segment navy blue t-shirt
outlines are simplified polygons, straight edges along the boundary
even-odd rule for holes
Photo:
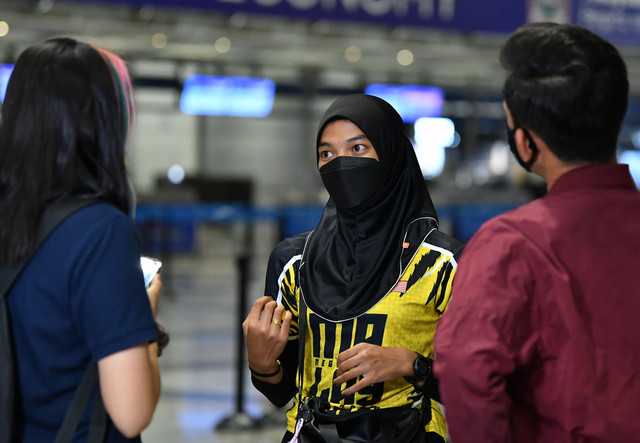
[[[157,338],[154,322],[139,263],[140,250],[133,225],[128,216],[109,204],[99,203],[79,210],[67,218],[54,230],[22,272],[7,297],[14,338],[24,421],[22,442],[54,441],[72,398],[91,358],[99,359],[138,344],[152,341]],[[90,412],[88,409],[76,435],[75,441],[86,441]],[[129,441],[112,426],[109,433],[109,442]]]

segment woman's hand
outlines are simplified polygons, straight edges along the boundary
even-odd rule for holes
[[[148,288],[147,287],[147,292],[151,306],[153,317],[155,320],[157,313],[157,311],[159,296],[163,286],[159,274],[156,274],[152,280]]]
[[[340,393],[344,396],[349,396],[362,389],[372,384],[387,381],[399,377],[413,375],[413,363],[418,354],[405,348],[393,347],[385,347],[364,343],[360,343],[338,355],[336,377],[333,384],[340,385],[355,378],[362,376],[360,381]]]
[[[278,370],[278,364],[277,360],[282,353],[287,343],[292,317],[291,311],[285,312],[283,305],[279,306],[271,297],[265,296],[255,301],[246,319],[242,324],[247,349],[248,363],[253,370],[260,373],[270,374]],[[281,372],[269,378],[257,377],[277,383],[281,378]]]

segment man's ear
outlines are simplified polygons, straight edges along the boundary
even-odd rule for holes
[[[515,141],[519,156],[525,163],[529,162],[534,154],[534,152],[531,148],[529,139],[526,137],[525,132],[522,128],[518,128],[514,135]]]

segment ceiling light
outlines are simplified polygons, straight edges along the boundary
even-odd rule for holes
[[[412,52],[410,50],[406,49],[401,49],[397,54],[396,59],[399,64],[403,66],[408,66],[412,64],[414,60],[414,56]]]
[[[54,1],[52,0],[40,0],[37,5],[38,11],[41,13],[45,14],[49,12],[53,9],[54,5]]]
[[[154,6],[150,5],[144,5],[139,9],[138,14],[139,18],[143,21],[147,21],[148,22],[152,21],[156,13],[156,10]]]
[[[3,37],[7,35],[9,31],[9,26],[7,22],[5,21],[0,21],[0,37]]]
[[[176,184],[181,183],[184,179],[186,174],[184,168],[178,164],[174,164],[168,169],[167,174],[168,179],[171,183]]]
[[[168,40],[166,35],[163,33],[157,33],[152,36],[151,41],[152,46],[157,49],[160,49],[166,46]]]
[[[350,62],[356,62],[360,60],[362,56],[362,53],[359,47],[355,46],[349,46],[345,51],[345,59]]]
[[[231,42],[227,37],[221,37],[216,40],[216,41],[214,45],[215,50],[219,52],[220,53],[226,53],[230,50]]]
[[[247,15],[243,13],[237,12],[231,15],[229,19],[229,25],[236,29],[240,29],[244,27],[247,23]]]

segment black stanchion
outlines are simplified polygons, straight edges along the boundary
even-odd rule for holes
[[[250,266],[250,260],[249,255],[245,252],[238,257],[236,262],[238,271],[238,311],[236,345],[236,408],[235,413],[223,420],[215,426],[215,430],[241,430],[256,429],[261,426],[261,420],[252,417],[244,411],[244,391],[246,367],[244,356],[245,353],[242,326],[247,308],[247,297]]]
[[[258,418],[253,417],[244,411],[244,391],[247,367],[245,360],[244,334],[242,328],[242,324],[248,311],[247,307],[248,301],[248,288],[250,277],[251,258],[254,242],[254,233],[252,221],[246,215],[243,248],[236,260],[238,275],[238,299],[236,349],[236,409],[234,413],[217,424],[214,429],[218,431],[252,430],[277,426],[283,428],[287,425],[284,419],[284,413],[281,408],[274,410],[262,417]]]

